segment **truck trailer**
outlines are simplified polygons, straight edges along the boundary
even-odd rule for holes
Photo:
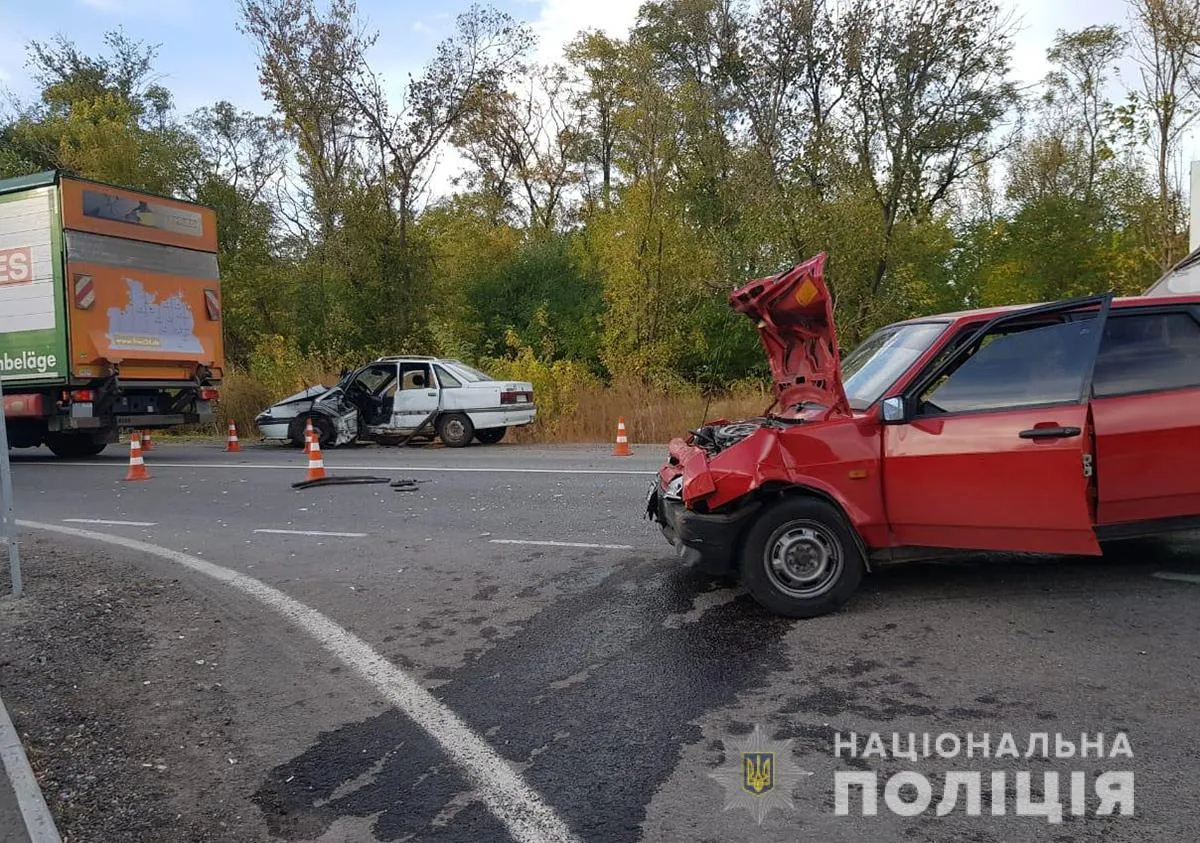
[[[0,379],[10,448],[46,446],[58,457],[80,457],[98,454],[124,430],[167,428],[210,421],[224,367],[215,212],[208,207],[77,178],[58,171],[0,180]]]

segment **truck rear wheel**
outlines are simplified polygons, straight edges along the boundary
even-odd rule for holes
[[[106,448],[107,443],[97,436],[89,433],[73,433],[51,432],[46,435],[45,443],[55,456],[62,458],[76,458],[96,456]]]

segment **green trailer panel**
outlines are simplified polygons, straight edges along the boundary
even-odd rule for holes
[[[0,193],[0,378],[6,384],[30,383],[49,384],[65,381],[68,374],[68,343],[63,284],[61,219],[57,187],[41,186]]]

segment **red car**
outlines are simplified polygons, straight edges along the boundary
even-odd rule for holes
[[[1200,527],[1200,295],[1118,299],[1106,294],[1035,306],[997,308],[914,319],[885,327],[841,360],[821,255],[776,276],[753,281],[731,294],[731,306],[755,320],[770,361],[777,401],[765,416],[741,421],[716,420],[669,444],[669,456],[650,492],[648,510],[684,560],[716,575],[738,575],[752,595],[769,610],[797,618],[829,613],[848,600],[871,565],[970,550],[1099,555],[1102,541]]]

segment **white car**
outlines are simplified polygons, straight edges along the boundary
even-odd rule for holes
[[[448,447],[465,447],[474,439],[486,445],[500,442],[508,427],[530,424],[536,416],[532,385],[527,382],[499,381],[457,360],[415,356],[382,358],[346,375],[333,387],[315,386],[277,402],[259,415],[255,421],[264,438],[302,444],[306,422],[310,418],[323,446],[344,445],[360,439],[394,444],[435,435]]]

